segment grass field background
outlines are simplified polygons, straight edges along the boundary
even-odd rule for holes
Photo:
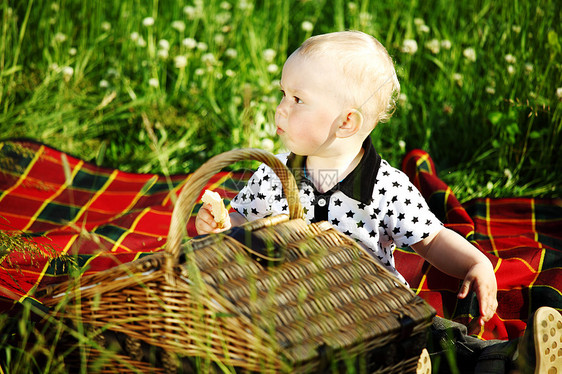
[[[431,153],[444,179],[463,201],[476,196],[559,196],[561,191],[562,87],[560,7],[556,0],[499,2],[488,0],[460,2],[436,1],[210,1],[128,0],[89,1],[67,0],[4,0],[1,6],[0,73],[0,130],[3,137],[30,137],[102,165],[137,172],[182,173],[192,171],[211,156],[236,147],[260,147],[277,152],[281,150],[274,131],[274,111],[280,97],[278,83],[284,59],[310,35],[345,29],[358,29],[376,36],[388,49],[396,63],[402,90],[398,109],[389,123],[379,125],[373,134],[376,148],[396,167],[408,149],[421,147]]]
[[[283,151],[275,136],[274,111],[280,97],[278,82],[283,62],[289,54],[311,35],[354,28],[374,35],[387,47],[396,64],[402,91],[394,118],[376,128],[372,136],[377,150],[397,168],[408,150],[419,147],[430,152],[442,176],[462,202],[475,197],[538,196],[562,196],[562,53],[560,7],[559,0],[382,1],[306,0],[277,1],[151,0],[1,0],[0,5],[0,138],[30,137],[97,164],[126,171],[170,174],[191,172],[213,155],[238,147],[259,147],[275,152]],[[44,345],[43,334],[23,316],[15,326],[7,315],[0,315],[2,369],[8,372],[65,372],[61,357]],[[15,345],[6,331],[26,338]],[[46,362],[38,362],[35,356],[47,357]]]

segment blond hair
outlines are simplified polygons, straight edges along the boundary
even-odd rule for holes
[[[392,116],[396,103],[396,99],[399,95],[400,87],[392,59],[382,44],[372,36],[359,31],[343,31],[314,36],[306,40],[294,53],[304,57],[329,57],[340,67],[343,78],[341,82],[344,86],[343,99],[362,113],[368,126],[372,129],[380,122],[385,122]]]

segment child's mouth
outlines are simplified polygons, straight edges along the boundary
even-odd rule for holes
[[[277,127],[277,132],[276,130],[277,135],[280,135],[284,133],[285,131],[279,127]]]

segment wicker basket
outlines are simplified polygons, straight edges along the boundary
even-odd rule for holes
[[[55,306],[66,297],[64,307],[54,309],[53,314],[103,330],[111,330],[125,335],[129,341],[138,342],[179,357],[204,357],[223,365],[243,371],[272,372],[317,372],[362,360],[365,371],[390,373],[415,371],[417,360],[425,343],[425,333],[436,311],[403,285],[397,283],[396,278],[352,240],[339,232],[326,222],[306,225],[294,179],[286,167],[271,154],[259,150],[247,149],[227,152],[211,159],[191,176],[176,202],[165,250],[130,263],[42,290],[39,295],[46,306]],[[184,242],[186,220],[196,203],[201,190],[215,173],[234,162],[249,159],[265,162],[281,179],[291,214],[257,220],[225,233],[211,235]]]

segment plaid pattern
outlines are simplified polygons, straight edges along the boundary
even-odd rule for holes
[[[9,232],[24,232],[48,254],[51,249],[62,255],[72,255],[79,266],[87,274],[97,272],[125,262],[129,262],[149,253],[162,250],[166,240],[174,202],[188,175],[166,177],[152,174],[136,174],[98,167],[43,145],[27,141],[0,141],[0,229]],[[0,296],[21,302],[26,301],[41,305],[32,295],[38,287],[60,282],[67,274],[68,268],[62,260],[51,261],[45,256],[34,256],[33,260],[17,252],[12,252],[8,260],[15,265],[10,268],[5,260],[0,267]],[[248,173],[221,172],[214,176],[207,187],[219,192],[228,204],[242,186],[235,183],[245,184]],[[195,236],[194,219],[188,222],[188,234]],[[0,308],[12,304],[4,299],[0,303]]]
[[[74,256],[79,267],[88,275],[163,249],[165,243],[174,200],[188,175],[166,177],[152,174],[136,174],[98,167],[40,144],[27,141],[7,141],[0,144],[0,231],[25,231],[37,243],[54,249],[58,253]],[[544,304],[562,309],[562,231],[562,199],[477,199],[462,206],[456,199],[448,186],[438,179],[432,160],[426,152],[416,150],[408,154],[403,163],[403,168],[428,201],[432,210],[451,228],[465,236],[490,257],[497,271],[499,308],[497,314],[485,327],[471,332],[485,339],[495,338],[504,339],[520,336],[530,313]],[[478,310],[475,298],[459,301],[455,298],[460,282],[442,274],[409,249],[400,249],[395,252],[397,267],[417,293],[435,307],[439,315],[468,324]],[[8,267],[6,260],[0,267],[0,311],[12,306],[14,301],[41,303],[32,296],[37,287],[59,282],[67,276],[68,269],[62,260],[50,261],[40,256],[31,259],[18,253],[12,253],[10,259],[14,266]],[[216,190],[229,202],[249,177],[249,173],[220,172],[210,181],[207,188]],[[188,234],[195,235],[193,215],[188,224]]]
[[[522,335],[529,315],[541,306],[549,306],[562,310],[562,199],[512,198],[496,199],[482,198],[473,200],[463,205],[459,203],[448,186],[438,178],[433,162],[427,152],[415,150],[407,155],[403,162],[402,168],[419,189],[433,211],[447,226],[463,235],[489,257],[495,268],[498,285],[498,310],[493,319],[482,328],[470,324],[472,317],[478,315],[478,305],[475,297],[464,300],[457,300],[456,295],[460,286],[460,281],[445,275],[431,266],[409,248],[396,251],[397,269],[406,277],[414,291],[436,308],[438,315],[469,325],[469,333],[488,339],[510,339]]]

